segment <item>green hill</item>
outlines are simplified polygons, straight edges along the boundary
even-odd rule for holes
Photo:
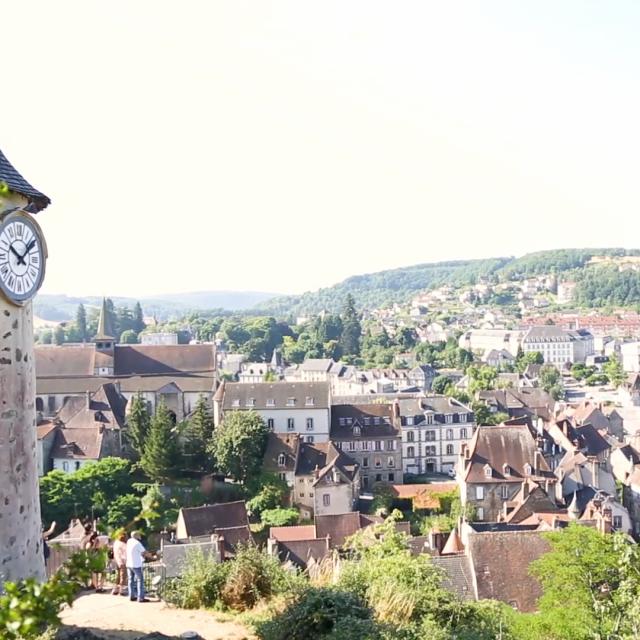
[[[448,285],[456,287],[473,284],[483,279],[495,282],[521,279],[547,273],[559,274],[571,272],[571,277],[579,281],[580,301],[583,305],[593,288],[597,289],[599,300],[622,300],[624,305],[640,304],[640,293],[636,296],[636,290],[640,292],[640,273],[628,271],[622,279],[611,274],[612,268],[603,266],[587,266],[592,258],[602,256],[616,257],[640,255],[640,250],[616,248],[595,248],[591,249],[566,249],[535,252],[518,257],[428,263],[351,277],[333,286],[304,294],[278,297],[259,304],[255,307],[256,311],[280,316],[316,313],[322,310],[336,311],[341,308],[347,295],[352,294],[358,306],[370,309],[408,301],[421,291]],[[618,292],[610,297],[607,293],[607,281],[618,288]],[[582,286],[583,272],[589,274],[589,290]]]

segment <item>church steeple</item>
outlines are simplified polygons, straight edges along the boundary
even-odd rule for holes
[[[96,335],[93,341],[101,341],[106,340],[115,341],[114,333],[111,326],[111,320],[106,298],[103,298],[103,301]]]

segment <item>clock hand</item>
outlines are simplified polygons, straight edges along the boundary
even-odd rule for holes
[[[35,238],[34,238],[26,248],[25,252],[22,255],[22,260],[28,254],[35,245],[37,241]]]
[[[24,264],[26,264],[24,260],[24,255],[22,256],[16,251],[13,245],[10,246],[10,251],[16,256],[18,260],[18,264],[26,265]]]

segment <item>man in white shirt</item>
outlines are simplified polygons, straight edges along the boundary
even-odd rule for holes
[[[134,530],[126,544],[126,564],[128,576],[129,590],[130,600],[134,601],[137,597],[137,602],[147,602],[145,595],[143,571],[143,567],[146,551],[140,540],[142,535]]]

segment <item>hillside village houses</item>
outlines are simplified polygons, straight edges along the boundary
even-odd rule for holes
[[[87,393],[95,393],[102,385],[110,383],[128,400],[140,392],[148,404],[151,413],[162,398],[178,422],[189,415],[201,395],[211,401],[216,388],[216,354],[214,344],[165,345],[117,344],[108,320],[106,301],[104,301],[96,336],[90,344],[66,344],[61,346],[39,345],[35,347],[36,373],[36,407],[42,418],[53,417],[70,398],[85,398]]]

